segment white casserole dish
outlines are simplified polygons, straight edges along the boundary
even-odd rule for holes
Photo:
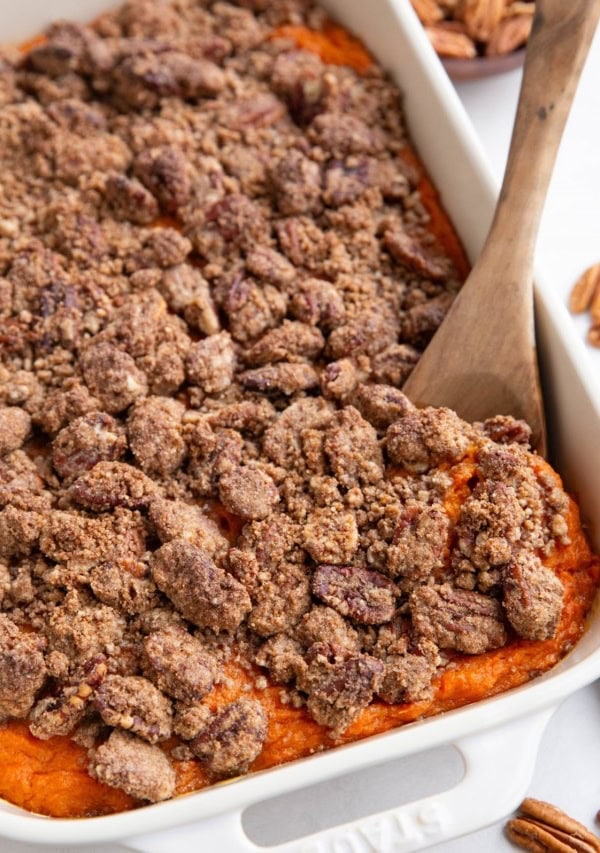
[[[522,797],[528,785],[539,740],[551,710],[561,699],[600,676],[600,613],[596,612],[582,641],[554,670],[525,686],[491,699],[317,756],[212,787],[206,791],[120,815],[68,821],[38,817],[0,802],[0,837],[46,845],[103,843],[116,840],[137,850],[163,851],[181,849],[260,850],[242,833],[241,814],[249,804],[363,767],[453,742],[465,758],[465,774],[459,785],[445,793],[269,850],[274,851],[412,851],[494,822],[512,809]],[[324,4],[338,20],[359,34],[404,91],[409,131],[472,259],[481,247],[492,213],[497,190],[461,104],[406,0],[324,0]],[[595,381],[583,348],[564,307],[543,282],[537,286],[537,322],[554,463],[570,489],[576,492],[598,549],[600,545],[600,457],[596,450],[596,437],[600,432],[600,385]],[[65,16],[86,21],[115,3],[105,0],[20,0],[18,6],[3,4],[0,10],[0,32],[4,41],[16,41],[36,34],[52,19]]]

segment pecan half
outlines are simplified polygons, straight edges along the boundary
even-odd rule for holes
[[[411,594],[409,604],[415,630],[424,638],[433,640],[440,648],[454,649],[469,654],[479,654],[485,651],[503,646],[506,642],[507,637],[502,618],[502,611],[499,602],[495,599],[477,592],[455,589],[447,583],[439,586],[421,586]]]
[[[597,853],[600,849],[600,839],[581,824],[553,805],[533,798],[526,798],[519,808],[519,816],[509,821],[505,828],[508,838],[520,848],[538,853],[545,851],[560,853],[568,853],[568,851],[580,851],[580,853]]]
[[[524,45],[529,37],[531,30],[533,19],[532,15],[522,14],[503,18],[499,23],[492,33],[486,49],[486,55],[489,56],[501,55],[509,53]]]
[[[312,591],[315,596],[336,610],[343,616],[349,617],[363,624],[381,624],[389,621],[394,616],[397,589],[393,582],[381,574],[360,567],[346,566],[322,565],[317,568],[312,579]]]
[[[589,267],[577,280],[573,286],[569,298],[569,310],[573,313],[582,313],[588,310],[596,293],[600,290],[600,262]]]
[[[470,37],[464,32],[459,30],[451,29],[447,25],[439,24],[425,28],[433,47],[440,56],[451,58],[467,59],[474,58],[477,54],[476,46]]]

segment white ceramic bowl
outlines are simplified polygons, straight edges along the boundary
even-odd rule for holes
[[[119,815],[77,820],[48,819],[0,803],[0,836],[45,845],[101,843],[116,840],[140,851],[204,850],[228,851],[261,851],[244,834],[241,821],[242,810],[252,803],[363,767],[452,742],[465,758],[465,776],[452,790],[269,851],[412,851],[497,821],[514,808],[526,791],[544,724],[556,703],[600,675],[600,613],[595,613],[581,642],[555,669],[527,685],[494,698],[316,756],[219,785],[192,795]],[[477,257],[491,219],[497,191],[474,133],[455,92],[406,0],[326,0],[330,13],[358,34],[403,89],[410,133],[471,258]],[[554,463],[571,489],[577,492],[584,515],[590,521],[596,547],[600,548],[600,455],[597,451],[597,437],[600,433],[600,390],[565,308],[541,281],[536,288],[537,327]],[[66,16],[85,21],[114,4],[112,0],[24,0],[0,6],[0,32],[4,40],[20,40],[38,33],[51,19]]]

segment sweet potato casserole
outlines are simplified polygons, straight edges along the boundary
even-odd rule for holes
[[[271,766],[471,702],[523,683],[552,666],[578,640],[598,582],[598,563],[589,550],[574,503],[551,468],[528,448],[529,427],[505,415],[470,426],[447,409],[415,409],[400,389],[458,290],[467,268],[462,249],[408,141],[398,91],[357,41],[304,0],[240,0],[239,4],[193,0],[131,0],[88,27],[58,21],[40,38],[0,58],[0,560],[0,796],[31,810],[60,817],[105,814],[172,797],[239,774]]]

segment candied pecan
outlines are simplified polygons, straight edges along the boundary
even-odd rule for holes
[[[301,126],[309,124],[316,114],[322,110],[322,99],[325,91],[323,81],[324,66],[320,58],[312,52],[301,50],[294,50],[278,54],[271,70],[270,84],[275,92],[284,97],[294,121]]]
[[[242,372],[239,376],[239,380],[242,387],[249,391],[254,391],[262,393],[281,393],[289,396],[301,391],[311,390],[319,385],[318,374],[310,364],[304,363],[296,363],[280,362],[280,363]]]
[[[266,282],[274,285],[283,289],[289,288],[296,278],[296,271],[292,264],[280,253],[267,246],[256,246],[249,251],[246,257],[245,266],[249,273]]]
[[[0,720],[12,717],[24,718],[33,706],[36,695],[42,687],[46,678],[46,668],[42,652],[43,642],[35,634],[22,631],[7,615],[0,613]]]
[[[100,563],[91,569],[89,582],[94,595],[103,603],[119,611],[129,614],[135,614],[150,610],[158,604],[158,595],[154,583],[143,575],[139,577],[135,570],[140,566],[132,560],[118,559]]]
[[[177,702],[175,708],[175,713],[173,723],[173,728],[174,734],[184,740],[193,740],[201,731],[205,727],[211,716],[211,712],[208,706],[203,704],[197,703],[190,704],[182,702]]]
[[[317,508],[310,514],[303,528],[303,545],[315,562],[322,563],[344,564],[352,559],[359,545],[358,529],[354,513],[349,510],[341,511],[328,506],[323,508]]]
[[[298,688],[308,694],[307,709],[315,721],[331,729],[334,735],[339,735],[353,722],[370,702],[374,693],[379,689],[384,670],[382,662],[371,656],[339,647],[328,643],[316,643],[309,649],[307,657],[308,667],[298,680]]]
[[[450,521],[441,504],[428,505],[421,503],[415,503],[403,508],[398,518],[393,536],[393,540],[388,549],[386,569],[392,577],[402,577],[410,579],[423,580],[444,566],[444,557],[448,544]]]
[[[94,135],[107,129],[107,122],[105,116],[100,109],[77,98],[65,98],[48,105],[47,114],[62,128],[82,136]]]
[[[311,218],[304,216],[298,216],[278,220],[275,224],[275,228],[280,246],[285,254],[294,265],[300,267],[305,266],[312,271],[319,267],[328,255],[330,243],[326,235]]]
[[[185,456],[186,448],[181,433],[181,420],[185,410],[183,404],[171,398],[154,396],[146,398],[133,405],[129,413],[127,423],[127,431],[130,448],[139,467],[149,475],[166,477],[179,468]]]
[[[389,427],[386,434],[386,445],[388,454],[392,461],[412,472],[421,473],[444,462],[455,463],[463,457],[471,442],[469,426],[464,422],[450,409],[429,407],[419,410],[411,410]]]
[[[76,418],[60,431],[52,443],[52,463],[59,476],[68,481],[72,481],[101,461],[117,461],[123,456],[127,448],[127,440],[121,425],[107,413],[95,411]]]
[[[75,689],[62,692],[57,696],[48,696],[43,698],[34,706],[29,715],[29,730],[34,737],[41,740],[45,740],[57,736],[69,736],[86,715],[87,707],[86,697],[79,696]]]
[[[218,488],[218,478],[224,473],[234,467],[241,465],[244,445],[242,437],[238,432],[228,429],[223,429],[213,432],[208,423],[200,421],[188,437],[188,449],[190,457],[188,469],[194,480],[193,486],[195,493],[203,495],[214,495]]]
[[[307,135],[313,143],[320,146],[329,154],[336,158],[342,158],[351,154],[371,154],[381,150],[384,142],[382,131],[377,128],[371,128],[355,115],[340,113],[323,113],[316,116],[309,127]]]
[[[139,179],[158,201],[164,211],[168,213],[175,213],[188,202],[190,194],[190,179],[187,161],[180,149],[172,146],[147,149],[138,155],[134,164],[134,172]]]
[[[257,337],[268,329],[277,325],[285,315],[287,307],[287,298],[270,285],[260,287],[252,280],[237,275],[227,292],[223,307],[229,319],[229,329],[233,338],[241,343],[245,343]]]
[[[268,670],[271,680],[277,684],[283,684],[292,681],[303,668],[302,648],[299,643],[286,634],[280,633],[272,636],[263,643],[254,657],[254,662]]]
[[[175,772],[164,752],[157,746],[149,744],[132,734],[124,731],[114,730],[106,742],[92,752],[89,768],[91,774],[101,782],[110,786],[121,789],[136,799],[157,802],[171,798],[175,792],[176,777]]]
[[[368,158],[359,159],[352,157],[345,160],[331,160],[324,173],[324,182],[323,199],[328,206],[337,207],[354,202],[364,193],[366,189],[374,183],[374,174],[373,161]]]
[[[128,730],[153,744],[168,739],[172,731],[172,712],[169,700],[147,679],[139,676],[108,675],[95,691],[94,703],[106,724]]]
[[[366,309],[353,317],[351,321],[335,328],[329,336],[327,344],[327,351],[330,356],[335,359],[363,354],[373,355],[385,347],[395,342],[397,335],[397,321],[388,314],[384,303]]]
[[[196,738],[189,743],[194,754],[202,763],[211,778],[220,778],[237,775],[247,771],[250,765],[260,753],[267,735],[267,714],[260,703],[253,699],[240,698],[218,711]]]
[[[131,179],[122,174],[108,175],[105,186],[105,196],[116,218],[142,225],[152,223],[158,216],[159,210],[157,201],[145,186],[135,179]]]
[[[155,108],[163,97],[175,97],[192,100],[217,95],[225,85],[225,76],[219,67],[207,59],[193,58],[183,53],[170,51],[168,52],[139,54],[124,58],[115,69],[112,75],[113,91],[119,100],[138,110]]]
[[[31,417],[25,410],[16,406],[9,407],[0,407],[0,456],[18,449],[23,445],[29,435],[31,427]]]
[[[347,406],[334,415],[333,423],[327,428],[324,443],[324,449],[335,476],[341,484],[351,488],[358,482],[376,482],[383,477],[383,459],[374,428],[366,421],[354,407]]]
[[[486,419],[482,424],[482,429],[486,436],[496,443],[505,444],[517,443],[525,446],[529,446],[531,437],[531,429],[525,421],[513,418],[512,416],[500,415]]]
[[[280,326],[267,332],[248,349],[244,353],[244,358],[249,365],[266,365],[275,362],[292,360],[297,357],[310,360],[315,359],[326,344],[322,335],[317,329],[303,323],[284,320]]]
[[[321,171],[319,165],[296,149],[291,149],[278,161],[269,170],[270,179],[279,211],[284,215],[293,215],[307,213],[318,213],[322,206],[321,199]]]
[[[413,405],[403,393],[392,386],[380,384],[368,384],[360,383],[355,389],[352,396],[352,403],[369,422],[378,429],[384,430],[392,423],[413,410]]]
[[[295,318],[306,324],[322,326],[326,330],[341,324],[345,317],[345,307],[342,295],[334,285],[327,281],[315,278],[308,278],[300,282],[294,289],[290,303],[290,311]]]
[[[420,356],[420,352],[408,344],[391,344],[390,346],[374,355],[372,359],[372,376],[375,381],[399,388],[403,385],[414,368]]]
[[[435,254],[432,249],[419,243],[417,239],[398,226],[385,230],[383,238],[383,244],[394,258],[421,275],[434,281],[444,281],[448,279],[452,271],[452,267],[447,257],[440,254]]]
[[[170,308],[177,313],[182,313],[186,322],[191,326],[198,329],[206,335],[215,335],[220,329],[219,319],[206,281],[200,271],[188,264],[179,264],[166,270],[162,277],[160,289]]]
[[[51,77],[61,77],[69,72],[78,69],[80,57],[77,50],[67,42],[63,42],[56,40],[49,40],[44,44],[34,47],[27,55],[27,64],[36,71],[43,73]]]
[[[400,327],[400,337],[402,341],[420,348],[425,347],[443,320],[451,305],[454,298],[452,294],[444,293],[423,303],[417,305],[404,312],[401,318]]]
[[[309,612],[305,613],[295,629],[295,634],[302,644],[307,648],[316,643],[331,643],[336,646],[355,651],[360,651],[360,641],[356,631],[347,620],[342,617],[336,610],[330,607],[319,605],[314,605]]]
[[[313,574],[310,587],[315,596],[341,614],[363,624],[380,624],[390,621],[395,611],[395,604],[398,591],[392,581],[377,572],[370,571],[360,567],[335,565],[320,565]]]
[[[228,332],[221,332],[217,334],[211,334],[203,340],[193,343],[188,352],[186,363],[186,371],[188,382],[199,385],[207,394],[214,394],[224,390],[232,384],[236,363],[236,359],[231,337]]]
[[[227,547],[227,541],[221,533],[217,524],[203,512],[200,507],[180,501],[174,501],[157,498],[150,503],[148,512],[149,518],[161,542],[165,543],[175,539],[185,540],[207,552],[212,557],[220,553]]]
[[[214,429],[225,428],[257,435],[262,434],[265,430],[274,420],[276,416],[276,411],[272,404],[265,398],[244,399],[238,402],[222,406],[209,414],[207,420]]]
[[[249,97],[240,97],[224,106],[218,115],[220,124],[235,130],[244,130],[248,128],[260,128],[269,127],[278,123],[285,115],[285,107],[279,99],[268,93],[256,93]]]
[[[551,569],[543,565],[535,554],[520,550],[502,571],[503,604],[509,622],[520,636],[530,640],[546,640],[554,637],[563,609],[563,586],[560,580]]]
[[[427,641],[422,641],[415,649],[400,655],[391,654],[385,657],[383,661],[385,669],[382,683],[377,695],[386,702],[394,704],[419,701],[431,698],[433,691],[432,680],[441,661],[435,644]]]
[[[270,514],[279,501],[279,494],[275,484],[270,476],[256,464],[250,464],[233,468],[222,475],[219,480],[219,497],[224,506],[228,511],[245,520],[250,519],[261,519]]]
[[[102,407],[110,414],[119,413],[128,407],[133,401],[147,393],[147,380],[143,372],[139,370],[131,356],[108,343],[101,342],[88,346],[80,356],[80,365],[85,382],[91,392],[101,403]]]
[[[418,634],[433,641],[441,648],[453,649],[469,654],[479,654],[505,645],[507,637],[502,617],[502,607],[496,599],[474,591],[455,589],[449,584],[429,586],[420,586],[411,593],[409,605],[414,627]]]
[[[157,493],[157,488],[152,480],[135,467],[121,462],[101,461],[76,479],[69,491],[74,500],[81,505],[98,512],[107,510],[120,506],[131,508],[146,506]]]
[[[333,419],[333,409],[330,403],[320,398],[301,398],[290,405],[280,414],[274,424],[267,429],[264,436],[263,450],[270,460],[288,470],[299,469],[303,461],[302,436],[303,431],[309,428],[321,430]]]
[[[233,245],[240,249],[248,251],[258,243],[267,243],[269,228],[261,207],[245,195],[241,193],[230,193],[215,203],[207,210],[205,215],[208,229],[217,233],[223,242],[222,247],[226,245]],[[202,252],[202,247],[198,245],[198,249]]]
[[[199,700],[210,691],[218,671],[216,659],[205,649],[200,641],[188,633],[185,629],[174,626],[170,626],[151,634],[144,639],[143,669],[147,677],[163,692],[177,699],[189,701]]]
[[[243,586],[232,576],[215,565],[206,552],[184,540],[177,539],[165,544],[153,553],[150,564],[153,577],[158,586],[170,599],[188,621],[201,627],[209,627],[216,631],[231,631],[239,625],[251,607],[249,596]]]
[[[191,241],[172,227],[153,228],[144,240],[141,254],[140,265],[149,267],[158,266],[163,270],[183,264],[192,249]]]
[[[355,362],[348,358],[344,358],[327,364],[321,376],[321,389],[324,397],[345,402],[350,396],[355,389],[360,379],[360,373],[356,366]]]

